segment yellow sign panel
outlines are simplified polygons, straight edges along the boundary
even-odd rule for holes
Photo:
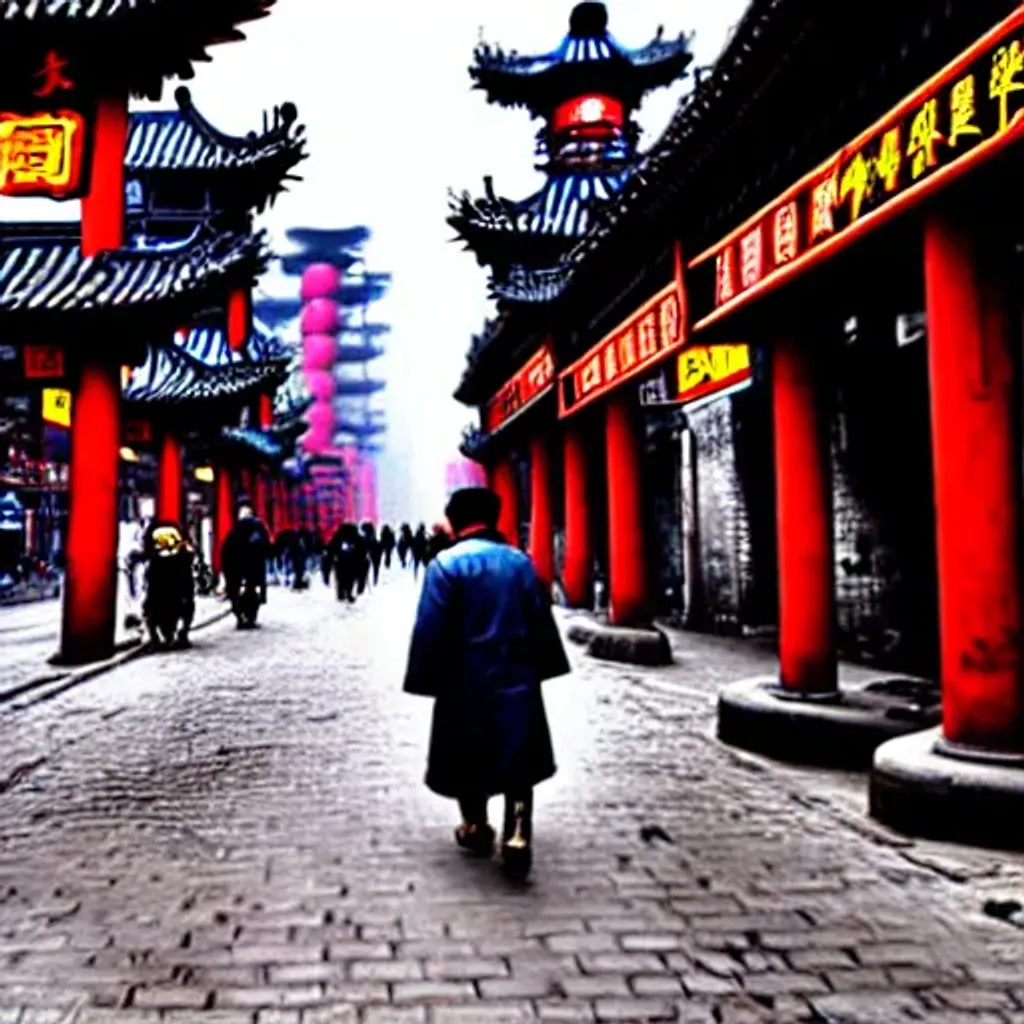
[[[45,422],[69,429],[71,420],[71,393],[64,389],[47,388],[42,391],[42,417]]]
[[[44,114],[28,117],[7,113],[0,114],[0,192],[7,195],[42,194],[64,195],[74,193],[79,186],[84,130],[84,124],[80,116],[69,110],[54,114]]]
[[[688,347],[680,355],[678,361],[678,401],[689,403],[747,382],[752,379],[752,366],[749,346],[745,344],[722,344],[718,345]]]

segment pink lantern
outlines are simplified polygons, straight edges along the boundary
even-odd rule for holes
[[[313,398],[319,403],[331,403],[335,393],[335,379],[329,371],[322,369],[315,369],[305,371],[306,385]]]
[[[300,439],[303,449],[308,453],[321,455],[327,452],[330,446],[330,432],[325,432],[317,429],[311,428]]]
[[[300,320],[302,335],[320,334],[333,335],[337,333],[340,325],[340,317],[339,308],[335,302],[326,298],[316,298],[309,301],[302,310]]]
[[[333,366],[337,355],[337,344],[333,337],[323,334],[311,334],[303,337],[303,367],[307,374],[312,371],[327,370]]]
[[[305,301],[335,295],[341,283],[341,272],[335,267],[325,262],[309,265],[302,275],[301,288],[301,298]]]
[[[312,430],[322,430],[333,431],[335,424],[335,416],[333,408],[329,401],[318,400],[313,403],[306,414],[306,420]]]

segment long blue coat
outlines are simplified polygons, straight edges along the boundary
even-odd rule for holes
[[[571,671],[553,616],[549,597],[528,556],[494,536],[477,536],[460,540],[430,563],[425,577],[411,643],[404,691],[435,698],[426,783],[432,791],[447,797],[491,796],[530,787],[555,775],[556,768],[540,683]]]

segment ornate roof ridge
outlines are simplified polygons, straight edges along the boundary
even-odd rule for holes
[[[262,132],[251,131],[244,136],[233,136],[217,128],[198,111],[187,87],[181,86],[174,92],[178,108],[131,112],[126,167],[136,173],[195,169],[209,171],[250,167],[286,154],[290,157],[289,168],[306,158],[305,126],[297,122],[298,113],[294,104],[286,102],[274,108],[271,121],[264,111]],[[299,180],[295,175],[285,174],[284,180]]]

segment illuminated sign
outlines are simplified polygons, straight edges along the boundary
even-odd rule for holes
[[[42,417],[43,421],[52,425],[66,428],[70,428],[71,418],[71,395],[68,390],[48,388],[42,391]]]
[[[601,95],[587,95],[564,103],[555,110],[552,127],[555,132],[571,129],[614,126],[622,127],[625,120],[623,104],[614,98]]]
[[[525,410],[549,390],[554,385],[555,369],[554,355],[549,345],[544,344],[518,372],[487,404],[484,419],[486,432],[492,435]]]
[[[26,345],[24,349],[24,374],[26,378],[35,379],[61,378],[64,374],[64,352],[60,346],[48,345]]]
[[[736,390],[740,386],[752,383],[753,373],[749,346],[745,344],[720,344],[707,346],[694,346],[684,349],[678,359],[677,400],[684,405]]]
[[[85,123],[82,116],[66,109],[53,114],[48,113],[25,116],[9,113],[0,113],[0,195],[67,197],[74,194],[80,186],[84,151]]]
[[[849,244],[935,190],[957,178],[1024,135],[1024,8],[1018,10],[854,141],[802,179],[779,198],[689,264],[692,269],[714,260],[714,309],[693,326],[697,331]]]
[[[627,320],[608,335],[584,356],[560,374],[559,415],[563,418],[577,411],[621,384],[650,369],[666,356],[680,348],[686,341],[686,304],[683,290],[678,279],[658,293]]]

